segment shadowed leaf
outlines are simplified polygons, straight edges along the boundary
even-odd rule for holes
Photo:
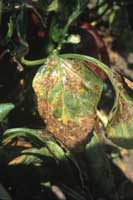
[[[3,200],[12,200],[12,199],[6,190],[3,186],[4,185],[0,184],[0,199]]]
[[[10,103],[2,103],[4,104],[0,104],[0,122],[2,122],[7,116],[15,107],[14,104]]]
[[[116,144],[124,148],[131,149],[133,149],[133,102],[125,92],[123,88],[121,87],[119,95],[117,110],[113,119],[112,118],[112,122],[108,125],[107,130],[107,134],[108,138],[109,138]]]
[[[113,175],[111,169],[110,163],[108,159],[102,143],[101,142],[98,135],[96,134],[95,133],[91,140],[86,146],[86,150],[85,153],[88,165],[88,168],[89,172],[91,171],[92,180],[94,181],[94,185],[98,187],[102,193],[103,194],[111,197],[112,195],[112,199],[117,199],[117,197],[115,193],[111,193],[114,189],[114,180]]]

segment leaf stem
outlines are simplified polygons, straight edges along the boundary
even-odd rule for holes
[[[81,6],[79,2],[76,9],[71,15],[70,15],[68,20],[64,28],[61,39],[60,40],[58,45],[57,50],[60,50],[64,41],[64,38],[66,34],[67,33],[70,26],[75,19],[81,14],[83,10],[82,11]]]
[[[21,59],[21,63],[27,66],[41,65],[45,63],[46,62],[46,58],[44,58],[37,60],[26,60],[23,56]]]
[[[1,0],[0,3],[0,24],[1,26],[2,18],[3,6],[3,0]]]
[[[60,40],[57,48],[52,51],[55,53],[57,53],[61,48],[64,41],[64,38],[66,34],[68,31],[69,27],[72,23],[83,11],[83,9],[81,9],[81,6],[80,1],[77,5],[77,7],[73,13],[71,14],[73,15],[70,15],[66,25],[65,26],[63,31],[62,36]],[[21,63],[27,66],[31,66],[44,64],[46,60],[46,58],[41,59],[32,61],[28,60],[26,60],[23,56],[21,59]]]

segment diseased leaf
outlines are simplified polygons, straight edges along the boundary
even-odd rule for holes
[[[123,88],[121,88],[119,95],[117,110],[113,119],[112,118],[112,122],[108,125],[107,130],[107,134],[108,138],[109,138],[116,144],[121,147],[129,149],[133,149],[133,102],[128,96],[125,92]]]
[[[120,153],[121,154],[116,157],[112,158],[113,162],[124,174],[129,180],[133,182],[133,167],[132,169],[133,163],[133,102],[131,98],[128,95],[122,85],[120,77],[115,77],[116,83],[117,84],[119,85],[119,92],[118,105],[116,109],[116,112],[112,120],[108,125],[106,130],[107,136],[114,144],[116,144],[119,149]]]
[[[85,62],[77,59],[64,59],[54,56],[47,60],[47,62],[38,72],[35,77],[33,81],[33,87],[35,91],[37,99],[38,109],[40,114],[47,126],[47,129],[60,141],[69,149],[74,149],[83,145],[79,145],[85,143],[88,138],[89,133],[93,130],[95,123],[97,105],[99,101],[101,94],[103,86],[102,80],[98,77],[87,67]]]
[[[2,103],[4,104],[0,104],[0,122],[2,122],[11,111],[15,108],[14,104],[10,103]]]
[[[133,183],[133,150],[128,150],[123,148],[120,152],[121,156],[116,157],[112,159],[114,164],[118,167],[129,180]],[[133,193],[132,191],[132,195],[133,197]]]
[[[76,59],[76,58],[81,60],[87,62],[86,65],[87,63],[88,68],[95,71],[93,67],[92,69],[92,65],[96,67],[97,67],[97,68],[100,73],[103,72],[104,72],[104,79],[106,74],[106,76],[107,76],[111,83],[114,89],[115,95],[114,103],[110,113],[108,117],[108,121],[110,124],[110,122],[114,116],[115,115],[118,104],[119,90],[118,85],[114,79],[114,73],[112,73],[112,71],[107,67],[109,66],[107,66],[98,60],[92,57],[84,55],[78,54],[61,54],[60,57],[64,58],[75,59]],[[89,63],[90,63],[90,67],[89,68]]]

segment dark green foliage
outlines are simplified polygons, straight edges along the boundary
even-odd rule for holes
[[[10,103],[2,103],[4,104],[0,104],[0,122],[2,122],[7,116],[15,107],[14,104]]]

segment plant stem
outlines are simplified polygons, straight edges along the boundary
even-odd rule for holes
[[[83,9],[81,7],[80,1],[77,5],[77,7],[73,13],[71,14],[73,15],[70,15],[67,23],[64,28],[61,39],[60,40],[57,48],[53,50],[54,53],[58,53],[58,52],[61,48],[64,41],[64,38],[66,34],[68,31],[69,27],[72,23],[83,11]],[[21,63],[27,66],[31,66],[44,64],[46,60],[46,58],[44,58],[37,60],[32,61],[28,60],[26,60],[23,56],[21,59]]]
[[[21,63],[27,66],[41,65],[45,63],[46,59],[47,58],[43,58],[38,60],[31,60],[33,61],[27,60],[23,57],[21,59]]]
[[[64,28],[61,39],[60,40],[57,48],[58,52],[61,48],[64,41],[64,38],[66,34],[67,33],[69,28],[72,23],[83,11],[81,8],[80,4],[78,4],[76,10],[70,15],[68,20]]]
[[[3,0],[0,0],[0,24],[1,26],[2,16],[3,4]]]

